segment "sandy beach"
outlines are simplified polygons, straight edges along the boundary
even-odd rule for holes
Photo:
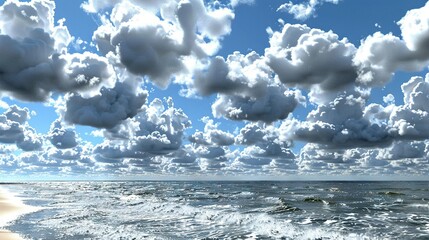
[[[13,233],[3,228],[7,223],[14,220],[20,216],[20,215],[32,212],[36,210],[36,208],[31,206],[25,205],[20,199],[16,197],[5,189],[0,186],[0,240],[23,240],[24,238],[15,233]]]
[[[4,230],[0,230],[0,239],[9,240],[25,240],[22,237],[15,233],[11,233],[10,231]]]

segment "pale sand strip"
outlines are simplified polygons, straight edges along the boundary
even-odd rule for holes
[[[21,236],[15,233],[12,233],[6,230],[0,230],[0,239],[5,240],[24,240]]]
[[[17,234],[4,229],[3,228],[7,223],[16,219],[21,215],[32,212],[36,211],[38,208],[30,206],[24,204],[20,199],[16,197],[5,189],[0,187],[0,240],[22,240],[24,239]]]

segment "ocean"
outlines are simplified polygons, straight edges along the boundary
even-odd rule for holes
[[[26,204],[40,207],[39,211],[25,215],[10,223],[8,229],[30,239],[222,239],[309,239],[313,240],[342,239],[429,239],[429,182],[343,182],[339,181],[327,182],[288,182],[270,182],[266,181],[252,182],[181,182],[131,181],[129,182],[47,182],[27,183],[4,186],[10,191],[23,199]]]

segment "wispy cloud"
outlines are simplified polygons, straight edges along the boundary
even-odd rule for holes
[[[231,0],[231,2],[230,3],[233,8],[239,5],[253,5],[255,2],[255,0]]]
[[[285,3],[278,7],[277,11],[287,12],[292,15],[293,15],[295,19],[304,21],[313,16],[315,16],[316,12],[316,8],[326,2],[326,3],[330,3],[337,4],[341,0],[309,0],[308,2],[300,3],[294,3],[290,1],[286,3]]]

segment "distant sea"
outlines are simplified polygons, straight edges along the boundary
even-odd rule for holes
[[[40,211],[25,215],[10,224],[7,228],[29,239],[218,239],[307,239],[315,240],[340,239],[429,239],[429,182],[319,182],[313,181],[307,182],[168,182],[134,181],[130,182],[50,182],[28,183],[5,186],[22,198],[27,204],[41,207]]]

